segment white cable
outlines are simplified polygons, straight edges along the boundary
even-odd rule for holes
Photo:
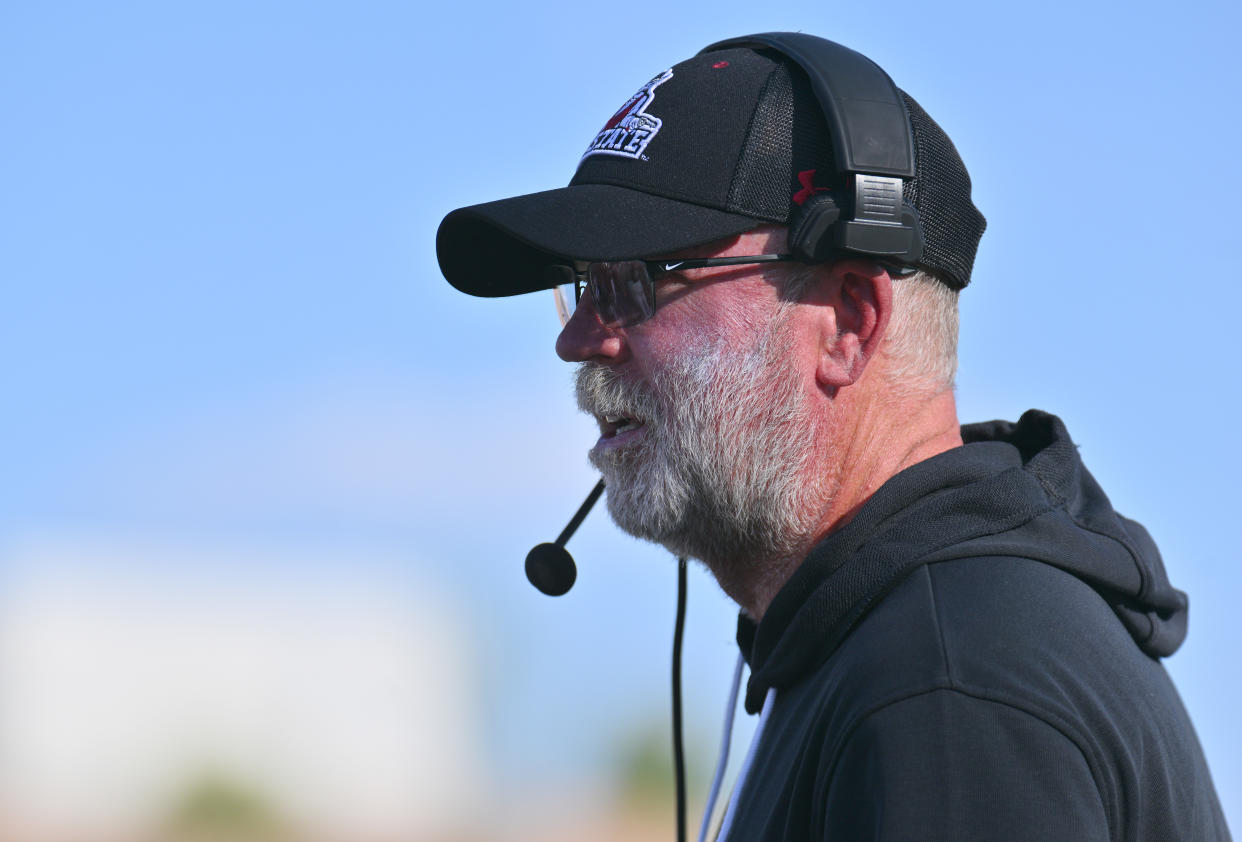
[[[738,800],[750,771],[763,733],[769,718],[776,699],[776,687],[768,689],[756,729],[745,760],[739,774],[717,838],[717,842],[725,842],[731,829]]]
[[[720,752],[697,842],[706,842],[711,820],[723,780],[728,760],[735,713],[745,658],[739,653],[736,664],[726,711]]]

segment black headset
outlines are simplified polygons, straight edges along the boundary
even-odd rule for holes
[[[831,41],[802,33],[764,33],[721,40],[701,50],[699,54],[733,48],[771,49],[797,64],[806,73],[828,126],[840,181],[846,188],[815,193],[797,209],[789,227],[789,249],[805,262],[816,263],[839,257],[842,250],[913,268],[923,254],[923,237],[917,210],[903,202],[903,180],[915,177],[914,141],[908,113],[899,91],[885,71],[864,55]]]

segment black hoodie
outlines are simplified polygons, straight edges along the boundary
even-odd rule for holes
[[[1169,584],[1157,549],[1143,527],[1118,515],[1085,467],[1060,420],[1032,410],[1017,423],[995,422],[963,427],[965,445],[913,466],[885,483],[850,522],[817,545],[777,596],[757,627],[743,618],[738,638],[752,669],[746,704],[755,713],[772,687],[775,702],[738,801],[729,841],[780,840],[1223,840],[1229,836],[1202,752],[1183,705],[1158,659],[1175,651],[1186,634],[1187,597]]]

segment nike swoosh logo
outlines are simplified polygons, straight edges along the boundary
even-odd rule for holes
[[[675,270],[679,266],[683,265],[684,261],[673,263],[665,263],[663,266],[663,271],[670,272]]]

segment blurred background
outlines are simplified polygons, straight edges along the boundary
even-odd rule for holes
[[[959,395],[963,419],[1015,418],[1029,406],[1060,413],[1116,508],[1147,524],[1192,608],[1188,643],[1167,662],[1196,724],[1232,828],[1242,828],[1242,737],[1235,725],[1240,678],[1238,490],[1239,286],[1230,262],[1240,242],[1227,206],[1239,193],[1237,5],[1223,2],[833,3],[418,4],[362,2],[52,3],[0,5],[0,839],[10,842],[176,842],[180,840],[636,840],[672,838],[667,679],[677,574],[672,559],[619,533],[600,509],[571,543],[581,571],[573,593],[552,601],[526,584],[521,562],[530,545],[556,536],[596,479],[585,460],[595,425],[572,408],[570,369],[551,353],[557,325],[550,296],[480,301],[454,292],[437,273],[433,236],[443,214],[462,205],[564,185],[597,128],[648,78],[718,38],[793,28],[832,38],[872,56],[944,126],[968,163],[988,226],[964,309]],[[717,745],[732,664],[735,609],[698,569],[691,574],[685,667],[693,800],[700,803]],[[739,755],[752,726],[738,723]]]

